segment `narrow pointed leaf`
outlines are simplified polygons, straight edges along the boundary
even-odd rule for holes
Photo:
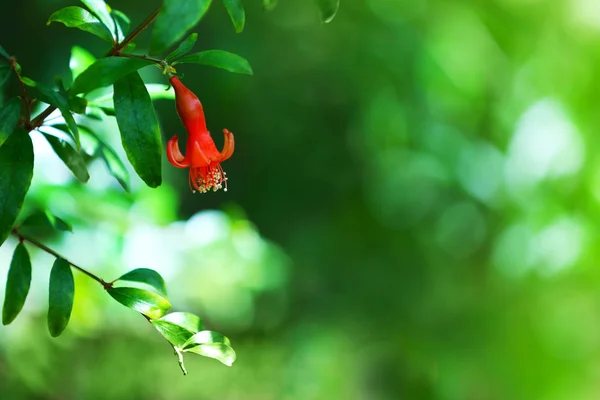
[[[82,130],[86,136],[86,140],[90,141],[93,149],[89,154],[99,156],[104,161],[109,172],[119,183],[125,191],[129,191],[129,173],[123,162],[120,159],[116,152],[107,144],[94,133],[86,130]]]
[[[232,21],[236,32],[240,33],[243,31],[245,23],[245,12],[241,0],[222,0],[224,5],[227,10]]]
[[[20,114],[21,107],[21,103],[20,98],[16,97],[5,104],[0,109],[0,147],[4,143],[14,130],[18,122]]]
[[[72,226],[68,223],[60,218],[54,215],[47,210],[37,210],[31,214],[20,223],[19,231],[29,228],[49,228],[56,231],[65,231],[72,232]]]
[[[198,35],[197,33],[192,33],[180,44],[176,50],[171,53],[166,57],[166,61],[171,61],[176,59],[188,53],[193,47],[197,39]]]
[[[112,10],[111,13],[119,29],[120,38],[119,36],[118,41],[122,41],[125,37],[125,36],[129,31],[130,26],[131,22],[128,16],[122,12],[118,10]]]
[[[116,38],[116,29],[114,21],[110,14],[109,8],[106,3],[102,0],[81,0],[87,7],[101,22],[107,29],[111,34],[111,38]]]
[[[71,90],[74,94],[83,93],[88,93],[95,89],[110,85],[129,74],[136,71],[141,68],[153,64],[151,61],[137,58],[113,57],[99,59],[95,62],[78,76],[73,83]]]
[[[170,302],[165,298],[155,293],[142,289],[127,287],[119,287],[108,289],[108,293],[117,301],[127,307],[147,316],[152,319],[156,319],[162,317],[168,310],[171,306]]]
[[[58,258],[54,263],[50,274],[49,291],[48,326],[51,336],[56,337],[60,335],[68,325],[73,307],[74,295],[74,280],[70,265],[65,260]]]
[[[228,366],[232,365],[236,358],[235,352],[230,345],[230,340],[218,332],[206,331],[202,331],[193,335],[182,347],[184,352],[190,352],[204,356],[216,359]]]
[[[160,53],[164,51],[171,46],[181,40],[187,31],[196,25],[208,10],[212,0],[164,0],[162,9],[154,24],[151,42],[151,49],[153,54]]]
[[[190,54],[181,58],[172,64],[187,63],[192,63],[206,65],[224,69],[231,72],[252,75],[253,72],[247,60],[240,56],[223,50],[209,50]]]
[[[160,318],[152,321],[152,323],[159,332],[171,343],[175,346],[181,347],[196,333],[203,329],[203,325],[199,317],[189,313],[179,312],[168,314]]]
[[[22,309],[30,288],[31,276],[31,263],[29,255],[23,243],[20,243],[14,251],[7,278],[5,296],[2,312],[2,321],[3,325],[8,325],[15,319]]]
[[[117,279],[118,280],[131,281],[143,283],[151,286],[164,295],[167,296],[167,292],[166,287],[164,280],[160,274],[154,270],[145,268],[139,268],[128,272]]]
[[[316,0],[319,7],[321,11],[322,20],[325,24],[331,22],[337,13],[339,8],[340,0]]]
[[[17,218],[32,180],[34,159],[32,142],[27,132],[20,128],[11,135],[0,149],[0,245],[2,245],[8,236]]]
[[[53,136],[47,134],[43,134],[55,152],[77,179],[83,183],[86,183],[90,178],[85,161],[81,154],[67,143]]]
[[[86,69],[96,61],[96,59],[91,53],[79,46],[74,46],[71,50],[71,55],[69,63],[69,67],[72,73],[73,81]]]
[[[114,102],[116,119],[121,133],[121,137],[124,149],[135,171],[149,187],[158,187],[161,183],[161,168],[162,146],[160,131],[152,103],[143,81],[138,73],[132,73],[117,81],[114,86]]]
[[[59,22],[68,27],[73,27],[93,34],[109,42],[113,42],[113,37],[110,31],[92,14],[83,8],[75,6],[69,6],[57,11],[51,15],[47,22],[48,26],[52,22]]]

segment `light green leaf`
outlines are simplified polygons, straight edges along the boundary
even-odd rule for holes
[[[236,32],[240,33],[243,31],[245,23],[245,12],[241,0],[222,0],[224,5],[227,10],[230,17],[233,23]]]
[[[116,39],[116,29],[114,21],[110,14],[110,10],[106,3],[102,0],[81,0],[87,7],[101,22],[107,29],[111,33],[111,37]]]
[[[0,108],[0,147],[5,142],[14,130],[18,122],[20,114],[21,108],[21,102],[20,98],[16,97],[9,101]]]
[[[172,86],[154,83],[150,83],[145,85],[152,100],[166,99],[170,100],[175,99],[175,94],[174,90]]]
[[[166,287],[164,280],[160,274],[154,270],[145,268],[139,268],[128,272],[117,279],[116,281],[120,280],[131,281],[137,282],[144,283],[151,286],[157,290],[163,295],[167,296],[167,292]]]
[[[8,273],[6,285],[5,297],[2,312],[2,321],[3,325],[8,325],[16,318],[22,309],[29,291],[32,273],[30,257],[23,243],[19,243],[14,252]]]
[[[340,0],[316,0],[319,7],[321,11],[322,20],[325,24],[331,22],[339,10]]]
[[[117,38],[118,41],[122,41],[125,37],[125,36],[129,31],[130,26],[131,22],[128,16],[122,12],[117,10],[111,10],[111,14],[115,21],[119,30],[120,37]]]
[[[269,11],[273,9],[274,9],[278,2],[278,0],[263,0],[263,6],[265,10]]]
[[[73,83],[71,90],[74,94],[81,93],[88,93],[95,89],[110,85],[127,75],[153,63],[150,61],[137,58],[113,57],[99,59],[95,62],[78,76]]]
[[[33,173],[34,156],[32,143],[31,139],[26,131],[19,129],[8,138],[0,149],[0,245],[2,245],[8,236],[17,218],[20,211],[27,192],[30,186]]]
[[[96,58],[89,52],[83,48],[78,46],[73,46],[71,51],[71,55],[69,65],[72,75],[73,81],[86,69],[96,61]]]
[[[70,265],[65,260],[58,258],[54,263],[51,272],[49,286],[49,295],[48,324],[49,331],[52,337],[56,337],[60,335],[67,326],[72,312],[74,297],[74,280]]]
[[[74,27],[93,34],[109,42],[113,43],[113,37],[110,31],[93,15],[83,8],[75,6],[69,6],[57,11],[51,15],[47,22],[48,26],[52,22],[59,22],[68,27]]]
[[[116,300],[127,307],[147,316],[152,319],[157,319],[162,317],[171,306],[170,302],[165,298],[155,293],[142,289],[127,287],[118,287],[106,290]]]
[[[76,178],[83,183],[86,183],[90,178],[85,161],[81,154],[67,143],[53,136],[43,133],[44,136],[58,156],[71,171]]]
[[[211,0],[164,0],[162,9],[154,24],[151,42],[151,49],[153,54],[160,53],[182,39],[186,32],[197,24],[207,11],[211,3]]]
[[[190,54],[181,58],[172,64],[187,63],[192,63],[206,65],[224,69],[231,72],[252,75],[254,74],[247,60],[240,56],[223,50],[209,50]]]
[[[182,347],[184,352],[190,352],[216,359],[228,366],[232,365],[236,358],[235,352],[230,345],[230,340],[218,332],[206,331],[202,331],[193,335]]]
[[[192,49],[197,39],[198,35],[197,33],[192,33],[179,45],[177,49],[168,55],[165,60],[170,62],[171,61],[177,59],[177,58],[186,54]]]
[[[158,187],[162,182],[161,171],[162,145],[160,131],[151,100],[143,81],[138,73],[132,73],[117,81],[114,86],[114,102],[116,119],[120,130],[123,146],[130,162],[141,179],[150,187]]]
[[[159,332],[171,343],[175,346],[181,347],[196,333],[203,329],[203,324],[200,319],[200,318],[193,314],[182,312],[177,312],[168,314],[159,319],[152,320],[152,323]]]

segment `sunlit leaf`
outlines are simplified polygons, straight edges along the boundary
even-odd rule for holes
[[[151,49],[154,54],[163,52],[168,48],[182,39],[186,32],[197,24],[207,11],[212,0],[164,0],[161,11],[154,23],[151,42]]]
[[[223,50],[209,50],[190,54],[181,58],[172,64],[187,63],[192,63],[206,65],[224,69],[231,72],[252,75],[253,72],[247,60],[240,56]]]
[[[0,108],[0,147],[5,142],[14,130],[18,122],[20,114],[21,108],[21,102],[20,98],[16,97],[9,101]]]
[[[160,185],[162,180],[161,174],[162,146],[160,131],[152,103],[143,81],[138,73],[132,73],[117,81],[114,86],[114,99],[115,113],[121,136],[123,146],[130,162],[141,179],[150,187],[156,187]]]
[[[203,329],[203,324],[199,317],[190,313],[180,312],[176,312],[165,315],[159,319],[151,321],[155,327],[169,342],[178,347],[182,347],[193,335]]]
[[[8,236],[17,218],[20,211],[27,192],[30,186],[33,173],[34,156],[32,142],[28,134],[25,130],[19,129],[8,138],[0,149],[0,245],[2,245]]]
[[[241,0],[222,0],[224,5],[227,10],[230,17],[233,23],[236,32],[240,33],[243,31],[245,23],[245,12]]]
[[[19,243],[14,252],[8,273],[6,284],[5,297],[2,312],[2,321],[3,325],[8,325],[15,319],[22,309],[29,291],[32,273],[30,257],[23,243]]]
[[[175,94],[174,90],[172,86],[154,83],[147,84],[146,83],[146,88],[152,100],[167,99],[171,100],[175,98]]]
[[[158,319],[166,313],[171,306],[170,302],[165,298],[155,293],[142,289],[127,287],[118,287],[106,290],[116,300],[127,307],[147,316],[152,319]]]
[[[96,61],[96,58],[89,52],[81,47],[77,46],[73,46],[71,50],[71,55],[69,63],[69,67],[72,73],[73,81],[86,69]]]
[[[136,58],[113,57],[99,59],[95,62],[78,76],[75,80],[71,89],[73,93],[88,93],[95,89],[110,85],[127,75],[153,63],[147,60]]]
[[[182,348],[184,352],[190,352],[204,356],[216,359],[228,366],[232,365],[236,358],[235,351],[231,348],[229,339],[217,332],[207,331],[202,331],[195,334],[183,344]]]
[[[78,180],[85,184],[89,179],[89,175],[85,161],[79,152],[67,143],[53,136],[42,133],[51,146],[54,151]]]
[[[122,12],[118,10],[111,10],[111,14],[116,22],[119,30],[120,37],[117,38],[118,41],[122,41],[125,37],[125,36],[129,31],[130,26],[131,22],[128,16]]]
[[[153,287],[161,293],[167,297],[167,293],[166,286],[164,280],[160,274],[154,270],[145,268],[139,268],[128,272],[121,276],[116,280],[132,281],[137,282],[144,283]]]
[[[50,274],[49,291],[48,326],[51,336],[56,337],[60,335],[67,326],[72,312],[74,297],[74,280],[70,265],[65,260],[58,258],[54,263]]]
[[[88,8],[101,22],[108,30],[111,34],[111,38],[112,37],[116,39],[116,29],[114,21],[110,14],[109,8],[106,3],[102,0],[81,0]]]
[[[319,7],[321,11],[322,20],[325,24],[331,22],[337,13],[340,5],[340,0],[316,0]]]
[[[110,31],[92,14],[83,8],[75,6],[69,6],[57,11],[50,16],[47,22],[48,26],[52,22],[59,22],[68,27],[74,27],[93,34],[109,42],[113,42],[113,37]]]
[[[171,53],[166,57],[166,61],[171,61],[177,59],[177,58],[186,54],[192,49],[197,39],[198,35],[197,33],[192,33],[180,44],[176,50]]]

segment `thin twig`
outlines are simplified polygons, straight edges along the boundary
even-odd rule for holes
[[[27,95],[27,91],[26,86],[23,81],[18,67],[18,64],[15,57],[10,57],[9,62],[10,60],[10,65],[18,79],[21,87],[22,93],[22,101],[25,107],[25,126],[29,125],[31,117],[31,102]]]

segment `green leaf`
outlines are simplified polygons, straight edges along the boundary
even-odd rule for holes
[[[51,228],[52,230],[72,232],[72,226],[60,218],[55,216],[47,210],[37,210],[31,214],[20,223],[20,231],[27,228]]]
[[[274,9],[278,2],[278,0],[263,0],[263,6],[265,10],[269,11],[273,9]]]
[[[5,297],[2,312],[2,321],[3,325],[8,325],[14,320],[22,309],[29,291],[32,273],[30,257],[22,241],[15,249],[10,266],[6,283]]]
[[[110,14],[110,9],[107,5],[103,0],[81,0],[87,7],[101,22],[107,29],[111,34],[111,38],[116,38],[116,30],[114,21]]]
[[[48,328],[52,337],[57,337],[62,333],[68,324],[72,312],[74,297],[74,280],[70,265],[65,260],[58,258],[54,263],[50,274],[49,291]]]
[[[0,59],[0,88],[3,86],[10,76],[12,71],[11,64],[10,66],[9,62],[3,59]]]
[[[78,46],[73,46],[71,50],[71,55],[69,63],[69,67],[72,73],[73,81],[85,70],[96,61],[96,58],[89,52],[83,48]]]
[[[167,292],[166,287],[164,280],[160,274],[154,270],[145,268],[139,268],[128,272],[115,280],[119,280],[132,281],[137,282],[144,283],[153,287],[157,290],[163,295],[167,296]]]
[[[229,339],[220,333],[209,331],[202,331],[195,334],[186,342],[182,346],[184,352],[190,352],[216,359],[228,366],[232,365],[236,358],[235,351],[231,348]]]
[[[177,42],[182,39],[186,32],[197,24],[207,11],[211,3],[211,0],[164,0],[161,11],[154,24],[151,42],[151,49],[153,54],[160,53]]]
[[[110,295],[117,301],[127,307],[147,316],[152,319],[161,318],[171,306],[170,302],[165,298],[155,293],[142,289],[127,287],[116,287],[107,290]]]
[[[8,236],[17,218],[20,211],[27,192],[30,186],[33,173],[34,156],[32,143],[31,139],[26,131],[19,129],[8,138],[0,149],[0,245],[2,245]]]
[[[331,22],[337,13],[339,9],[340,0],[316,0],[319,7],[321,11],[322,20],[325,24]]]
[[[120,35],[122,35],[116,39],[121,42],[125,37],[125,36],[129,31],[130,26],[131,22],[128,16],[122,12],[117,10],[111,10],[111,14],[117,25],[120,30]]]
[[[175,94],[174,90],[172,86],[168,85],[153,83],[145,84],[145,85],[152,100],[166,99],[171,100],[175,99]]]
[[[5,104],[0,109],[0,147],[5,142],[14,130],[18,122],[20,114],[21,108],[21,102],[20,98],[16,97]]]
[[[153,64],[151,61],[137,58],[113,57],[99,59],[95,62],[78,76],[73,83],[71,90],[74,94],[81,93],[88,93],[95,89],[110,85],[129,74],[136,71],[141,68]]]
[[[172,64],[187,63],[192,63],[206,65],[224,69],[231,72],[252,75],[254,74],[247,60],[240,56],[223,50],[209,50],[190,54],[181,58]]]
[[[116,118],[121,134],[122,143],[129,160],[140,178],[150,187],[158,187],[161,183],[161,168],[162,146],[160,130],[151,100],[143,81],[138,73],[132,73],[117,81],[114,85],[114,102]]]
[[[93,154],[98,156],[103,159],[109,172],[119,183],[125,191],[129,191],[129,174],[124,164],[120,159],[114,150],[94,133],[90,131],[83,130],[85,137],[93,142],[94,150]]]
[[[37,91],[38,97],[41,100],[58,108],[66,122],[71,133],[72,133],[78,148],[80,146],[79,129],[71,112],[68,98],[65,92],[57,92],[42,84],[25,77],[21,77],[24,84],[33,88]]]
[[[67,94],[67,97],[70,110],[75,113],[80,114],[85,114],[86,112],[88,101],[84,98]]]
[[[2,56],[6,58],[7,60],[10,59],[10,56],[2,46],[0,46],[0,56]]]
[[[240,33],[243,31],[245,23],[245,12],[241,0],[222,0],[225,7],[226,8],[233,23],[236,33]]]
[[[112,43],[113,41],[113,37],[110,31],[93,15],[83,8],[75,6],[69,6],[57,11],[50,16],[46,24],[48,25],[53,22],[59,22],[68,27],[73,27],[94,34],[102,39]]]
[[[86,183],[90,178],[85,161],[81,154],[67,143],[53,136],[43,133],[42,133],[55,152],[77,179],[83,183]]]
[[[165,60],[167,61],[171,61],[175,59],[188,53],[193,47],[197,39],[198,35],[197,33],[192,33],[179,45],[177,49],[168,55]]]
[[[171,343],[175,346],[181,347],[196,333],[203,329],[204,327],[199,317],[191,313],[179,312],[175,312],[166,315],[159,319],[152,320],[152,323],[159,332]]]

